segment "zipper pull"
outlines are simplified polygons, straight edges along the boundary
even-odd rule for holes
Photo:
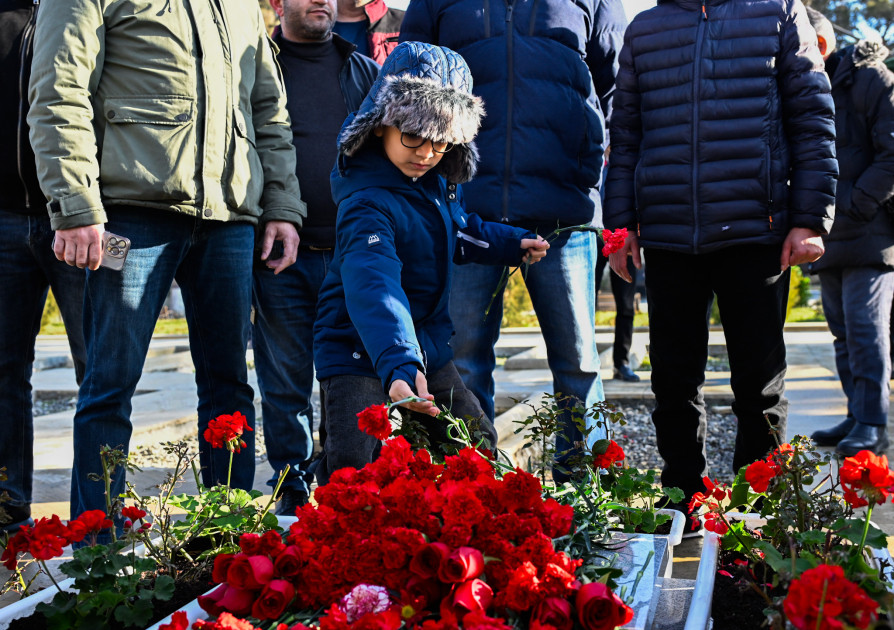
[[[507,7],[506,23],[511,23],[512,21],[513,4],[509,3]]]
[[[703,19],[703,21],[707,21],[706,7],[704,2],[703,1],[701,8]]]
[[[637,223],[636,230],[637,237],[639,237],[641,236],[640,231],[640,225],[641,224]]]
[[[772,215],[768,215],[769,224],[769,228],[772,232],[773,228],[773,222]]]

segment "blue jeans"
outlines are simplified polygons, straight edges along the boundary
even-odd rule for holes
[[[569,397],[559,402],[564,409],[560,417],[563,428],[556,441],[557,464],[565,461],[573,444],[581,441],[581,432],[573,421],[572,407],[582,403],[589,407],[605,399],[595,338],[595,295],[596,235],[588,232],[566,232],[553,241],[546,257],[529,268],[525,281],[546,343],[548,362],[554,381],[554,393]],[[450,313],[456,332],[452,344],[457,368],[465,384],[475,394],[488,418],[494,418],[494,370],[496,365],[494,346],[499,337],[503,306],[503,295],[497,296],[486,319],[484,314],[502,272],[502,267],[470,264],[455,266],[450,299]],[[595,426],[595,417],[586,416],[590,444],[605,435],[605,430]],[[562,482],[566,477],[554,468],[554,478]]]
[[[290,469],[282,488],[310,494],[308,467],[313,451],[313,410],[311,399],[314,378],[313,359],[313,327],[316,315],[319,289],[332,261],[332,252],[300,248],[295,263],[277,276],[262,263],[256,263],[253,276],[253,302],[255,309],[255,319],[252,332],[255,366],[262,402],[262,417],[267,454],[275,475],[267,483],[274,488],[280,472],[288,465]]]
[[[226,482],[230,455],[226,449],[212,449],[202,436],[211,418],[240,410],[254,426],[253,392],[247,381],[246,352],[250,326],[251,276],[254,230],[252,224],[209,221],[165,211],[130,208],[108,208],[107,231],[131,238],[132,248],[122,271],[101,268],[87,273],[84,307],[87,365],[74,422],[74,462],[72,471],[71,516],[106,507],[103,483],[90,480],[89,475],[101,473],[99,450],[103,444],[127,450],[131,434],[131,398],[139,381],[158,314],[175,278],[182,291],[197,382],[199,451],[203,483],[208,486]],[[253,484],[255,465],[254,432],[246,431],[243,437],[248,446],[234,456],[231,486],[250,490]],[[124,491],[124,471],[119,468],[112,479],[112,499]]]
[[[0,270],[3,280],[0,284],[0,415],[3,420],[3,438],[0,442],[0,466],[6,466],[8,479],[0,487],[11,497],[7,507],[22,508],[14,510],[18,515],[28,512],[32,498],[33,464],[33,427],[31,378],[35,344],[49,286],[53,292],[65,324],[77,379],[80,384],[84,375],[85,354],[82,323],[82,310],[85,272],[56,259],[52,249],[53,233],[47,216],[33,217],[0,210]]]
[[[891,365],[890,346],[890,324],[892,297],[894,297],[894,271],[870,267],[850,267],[820,272],[823,308],[829,328],[834,336],[836,365],[843,390],[848,400],[848,415],[865,424],[883,426],[887,424],[889,406]]]

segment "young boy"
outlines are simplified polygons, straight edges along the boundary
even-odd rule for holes
[[[454,366],[449,341],[454,332],[447,309],[452,261],[516,266],[524,261],[536,262],[546,254],[548,243],[523,229],[486,221],[465,212],[460,184],[473,178],[477,156],[473,141],[483,114],[482,101],[471,94],[472,77],[463,58],[447,48],[406,41],[391,53],[359,111],[347,119],[339,139],[339,156],[330,181],[338,210],[335,258],[320,292],[314,338],[314,359],[321,390],[323,455],[315,470],[318,485],[325,485],[334,471],[347,466],[359,468],[377,457],[380,441],[358,430],[357,414],[368,406],[415,395],[425,400],[403,405],[426,419],[432,443],[445,439],[444,427],[431,421],[439,412],[433,403],[450,409],[456,417],[471,418],[490,449],[496,446],[497,434],[474,396],[464,386]]]

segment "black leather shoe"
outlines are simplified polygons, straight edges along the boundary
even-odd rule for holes
[[[853,417],[847,417],[846,419],[833,427],[813,432],[810,437],[817,446],[837,446],[840,441],[847,437],[851,430],[853,429],[856,422]]]
[[[626,382],[638,382],[642,379],[627,365],[622,365],[614,368],[614,378],[622,380]]]
[[[308,503],[308,494],[302,491],[283,489],[277,502],[275,514],[283,516],[295,516],[298,508]]]
[[[879,455],[885,453],[889,444],[887,425],[871,425],[856,423],[848,435],[837,445],[836,452],[847,457],[851,457],[863,450],[867,450]]]

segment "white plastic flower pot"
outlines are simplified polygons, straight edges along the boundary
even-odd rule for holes
[[[684,630],[708,630],[712,627],[711,610],[714,586],[720,547],[720,537],[715,533],[705,531],[704,536],[701,556],[689,609]]]

